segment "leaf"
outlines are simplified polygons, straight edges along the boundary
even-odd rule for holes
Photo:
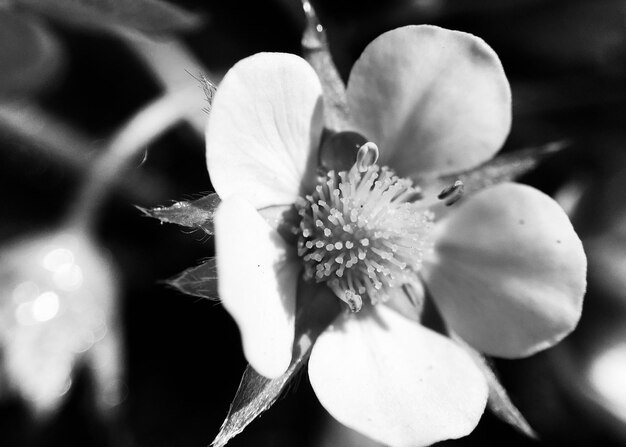
[[[210,114],[211,109],[215,94],[217,91],[217,85],[210,80],[205,74],[201,72],[196,75],[187,70],[188,69],[184,70],[194,79],[199,83],[203,91],[207,105],[202,109],[205,114]]]
[[[478,167],[455,176],[446,176],[451,179],[456,178],[460,180],[465,184],[465,193],[472,193],[493,185],[504,182],[511,181],[529,172],[540,164],[542,160],[549,155],[553,154],[560,150],[565,146],[565,142],[554,142],[539,147],[520,150],[501,155]]]
[[[507,423],[523,434],[535,440],[539,439],[537,434],[511,400],[506,390],[499,380],[490,362],[487,358],[467,344],[461,338],[452,333],[450,337],[469,353],[486,378],[489,390],[488,403],[488,407],[498,418]]]
[[[158,0],[57,0],[53,1],[45,0],[14,0],[17,4],[61,22],[90,29],[105,30],[113,30],[120,27],[147,33],[163,33],[186,30],[197,26],[202,22],[199,17],[174,5]]]
[[[204,74],[200,74],[199,78],[201,82],[201,86],[205,95],[206,103],[207,101],[207,106],[203,109],[205,113],[209,114],[211,109],[214,97],[217,90],[217,86],[207,78]]]
[[[62,65],[63,61],[62,52],[56,38],[50,33],[46,27],[33,17],[30,17],[7,10],[0,9],[0,97],[17,97],[36,90],[46,85]]]
[[[274,379],[268,379],[258,374],[253,368],[248,365],[244,373],[234,399],[231,404],[226,418],[212,444],[215,447],[223,447],[232,438],[243,431],[248,424],[272,406],[281,395],[292,380],[307,362],[312,345],[321,332],[331,323],[341,310],[339,302],[328,288],[324,286],[306,284],[298,294],[298,307],[299,311],[296,317],[296,333],[292,363],[289,368],[281,377]]]
[[[214,192],[208,195],[192,201],[179,201],[168,207],[159,207],[148,209],[136,207],[146,215],[160,220],[161,222],[172,223],[196,229],[201,229],[208,234],[214,234],[213,222],[215,211],[220,202],[219,196]]]
[[[216,263],[215,258],[210,258],[199,266],[193,267],[185,270],[173,278],[166,280],[166,284],[174,288],[183,293],[211,300],[218,300]]]
[[[553,142],[542,146],[515,151],[498,156],[487,162],[475,168],[465,171],[440,177],[435,179],[418,179],[415,183],[423,187],[424,197],[443,195],[439,193],[453,186],[459,180],[462,184],[462,193],[468,195],[499,183],[512,181],[533,170],[545,158],[565,148],[566,142]],[[455,202],[446,201],[450,204]]]
[[[501,383],[487,360],[483,356],[484,367],[482,368],[488,383],[489,390],[488,405],[489,409],[499,418],[523,434],[533,439],[539,440],[538,435],[511,400],[505,388]]]
[[[336,132],[349,130],[348,121],[348,110],[345,86],[332,59],[329,49],[324,29],[320,23],[312,6],[308,0],[302,0],[303,9],[306,17],[306,23],[301,43],[303,48],[304,57],[315,70],[322,84],[325,119],[325,127]]]

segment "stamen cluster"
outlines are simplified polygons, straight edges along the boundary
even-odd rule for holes
[[[326,282],[338,297],[347,303],[352,311],[359,311],[366,296],[374,304],[385,301],[389,296],[390,289],[415,280],[415,274],[421,267],[423,254],[429,243],[428,235],[433,221],[432,213],[416,202],[421,198],[420,189],[413,186],[411,180],[397,177],[391,169],[373,164],[367,168],[339,172],[329,171],[326,176],[316,187],[313,193],[297,201],[296,206],[301,219],[298,230],[298,254],[303,259],[305,279],[314,279],[318,282]]]

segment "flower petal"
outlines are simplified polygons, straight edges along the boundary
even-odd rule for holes
[[[223,198],[235,193],[240,193],[258,209],[267,206],[291,204],[304,188],[309,190],[314,181],[318,149],[323,124],[321,92],[321,85],[313,69],[302,59],[294,55],[278,53],[261,53],[249,57],[237,63],[226,75],[217,90],[211,109],[206,132],[207,164],[214,189]]]
[[[396,287],[390,288],[387,292],[388,296],[388,300],[384,302],[384,305],[394,310],[406,318],[419,323],[424,307],[424,303],[425,291],[422,283],[416,276],[415,280],[405,284],[401,287]]]
[[[296,288],[300,268],[291,249],[277,231],[271,228],[252,206],[241,197],[233,196],[221,202],[215,216],[218,289],[223,305],[235,320],[240,329],[245,357],[258,373],[270,378],[279,377],[288,367],[291,360],[294,335]]]
[[[319,400],[330,414],[345,425],[381,442],[393,446],[429,445],[437,441],[464,436],[473,430],[485,408],[487,396],[486,381],[470,357],[450,340],[402,316],[385,306],[379,305],[356,314],[344,314],[319,337],[313,348],[309,364],[310,381]]]
[[[350,75],[347,92],[349,105],[356,129],[379,146],[381,153],[381,163],[391,166],[402,176],[449,173],[471,168],[491,158],[500,148],[509,132],[511,121],[511,101],[510,88],[498,57],[485,42],[471,34],[422,25],[402,27],[383,34],[369,44],[355,64]]]
[[[527,356],[553,345],[574,329],[579,320],[586,283],[586,258],[580,241],[566,215],[554,200],[534,188],[518,184],[501,184],[476,194],[436,226],[434,257],[425,261],[422,275],[445,319],[452,329],[477,349],[490,355],[509,357]]]

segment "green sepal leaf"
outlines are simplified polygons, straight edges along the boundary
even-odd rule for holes
[[[268,379],[258,374],[252,367],[248,365],[243,375],[238,389],[229,409],[228,414],[218,434],[212,443],[213,447],[221,447],[225,445],[235,436],[243,431],[245,427],[274,404],[308,360],[313,344],[321,332],[334,320],[341,310],[339,302],[325,285],[316,285],[306,284],[305,287],[299,287],[298,296],[298,312],[296,316],[296,329],[292,362],[289,368],[281,377],[274,379]]]
[[[484,356],[482,359],[484,364],[483,371],[487,380],[489,389],[488,404],[489,410],[500,419],[510,425],[521,433],[533,439],[539,440],[538,435],[511,400],[506,390],[499,380],[490,363]]]
[[[487,382],[489,391],[488,400],[488,407],[491,412],[500,419],[510,425],[521,433],[533,439],[538,440],[538,435],[511,400],[506,390],[500,381],[495,372],[490,360],[474,349],[454,334],[451,337],[465,350],[470,354],[476,364],[482,372]]]
[[[138,207],[145,215],[158,219],[162,222],[171,223],[195,229],[200,229],[209,235],[214,233],[213,222],[215,211],[220,202],[219,196],[214,192],[208,195],[192,201],[179,201],[168,207],[157,207],[149,209]]]
[[[199,78],[203,92],[204,92],[207,105],[203,110],[209,115],[211,108],[217,88],[218,87],[203,74],[199,74]]]
[[[465,192],[468,193],[476,192],[487,187],[500,183],[514,180],[536,168],[544,158],[555,153],[564,148],[565,143],[561,142],[553,142],[542,146],[525,149],[503,154],[498,156],[476,168],[462,173],[457,176],[446,176],[451,179],[453,177],[460,179],[465,185]]]
[[[210,258],[198,266],[186,269],[174,277],[165,281],[167,285],[183,293],[194,296],[211,300],[218,300],[217,279],[217,271],[215,258]]]
[[[423,186],[425,196],[436,196],[443,190],[459,180],[463,183],[463,194],[468,195],[503,182],[513,181],[536,168],[545,158],[563,149],[567,143],[561,142],[553,142],[541,146],[514,151],[500,155],[475,168],[465,171],[430,179],[417,179],[416,184]]]
[[[90,29],[111,31],[117,28],[124,28],[146,33],[164,33],[188,30],[201,24],[201,18],[175,5],[158,0],[57,0],[53,1],[45,0],[15,0],[16,4],[61,22]]]
[[[308,0],[302,0],[303,7],[305,14],[306,22],[301,43],[304,57],[315,70],[321,82],[323,90],[325,128],[335,132],[349,130],[348,121],[348,109],[346,93],[346,88],[332,59],[324,29],[320,23],[312,6]]]

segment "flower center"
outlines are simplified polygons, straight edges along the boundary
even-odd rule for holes
[[[359,149],[356,164],[348,171],[329,171],[320,180],[313,193],[299,199],[295,204],[301,219],[298,230],[298,254],[303,259],[305,279],[314,279],[318,282],[326,282],[336,295],[350,306],[353,312],[359,311],[366,297],[373,304],[386,301],[392,289],[415,280],[415,273],[420,269],[424,251],[430,246],[429,235],[433,220],[433,214],[417,202],[421,197],[421,192],[409,179],[399,178],[390,168],[377,166],[378,148],[372,143],[367,143]]]

